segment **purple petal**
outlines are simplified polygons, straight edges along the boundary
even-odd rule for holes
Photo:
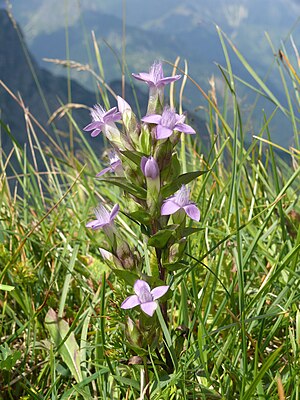
[[[141,308],[147,315],[152,316],[154,316],[153,315],[155,311],[158,306],[158,304],[157,303],[153,301],[154,302],[149,302],[141,304],[140,306]]]
[[[183,132],[187,134],[194,134],[196,133],[194,129],[190,126],[186,124],[182,123],[178,123],[176,124],[174,129],[180,131],[178,132]]]
[[[155,288],[151,291],[152,297],[153,295],[153,300],[155,300],[161,297],[169,290],[169,286],[160,286]]]
[[[136,79],[142,81],[143,81],[149,84],[149,83],[153,85],[153,83],[151,77],[149,73],[142,73],[144,72],[137,74],[132,73],[132,76]]]
[[[159,176],[159,168],[157,163],[155,159],[151,156],[149,158],[145,157],[142,157],[141,162],[141,169],[145,177],[155,179]]]
[[[112,171],[112,167],[110,166],[111,167],[107,167],[105,168],[97,174],[96,173],[96,177],[99,177],[103,175],[108,172]]]
[[[101,129],[96,129],[91,133],[91,137],[96,137],[98,134],[99,136],[99,134],[101,131]]]
[[[181,77],[181,75],[176,75],[172,77],[165,77],[161,79],[160,78],[156,85],[157,87],[164,86],[175,81],[179,80]]]
[[[119,211],[119,204],[115,204],[112,210],[111,209],[110,218],[110,222],[114,219]]]
[[[133,308],[140,304],[140,303],[139,299],[137,295],[132,295],[125,299],[121,305],[121,308],[124,309],[128,309]]]
[[[104,116],[110,116],[116,113],[117,111],[117,107],[114,107],[105,112]]]
[[[165,127],[161,125],[157,125],[156,132],[156,139],[164,139],[170,137],[172,135],[173,131],[172,129]]]
[[[161,208],[161,215],[169,215],[173,214],[181,208],[180,206],[171,200],[169,199],[164,202]]]
[[[146,282],[142,280],[137,280],[134,285],[134,292],[135,292],[137,296],[143,295],[145,291],[149,292],[150,294],[150,287],[147,282]]]
[[[93,122],[89,124],[85,127],[84,126],[83,130],[88,131],[94,130],[98,128],[98,129],[101,128],[102,122],[98,121],[94,121],[96,122]]]
[[[93,228],[91,229],[96,230],[104,226],[105,224],[106,226],[106,223],[100,222],[98,221],[100,220],[93,220],[86,224],[87,229],[88,228]]]
[[[140,166],[143,173],[145,176],[145,166],[148,160],[149,159],[145,156],[144,155],[141,159],[141,161]]]
[[[183,207],[187,215],[192,219],[196,221],[199,221],[200,219],[200,212],[199,210],[195,204],[190,204]]]
[[[147,116],[146,116],[141,119],[141,121],[148,123],[159,124],[161,120],[161,115],[157,114],[151,114]]]
[[[122,116],[121,112],[114,112],[116,113],[112,113],[108,115],[106,115],[103,117],[103,121],[107,124],[121,120]]]

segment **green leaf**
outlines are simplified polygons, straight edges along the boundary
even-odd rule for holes
[[[165,198],[171,195],[181,188],[180,187],[184,184],[187,184],[198,177],[210,171],[208,170],[206,171],[198,171],[190,172],[183,174],[179,175],[173,182],[162,187],[161,192],[163,198]]]
[[[21,351],[15,351],[13,352],[8,346],[6,342],[4,345],[0,346],[0,371],[4,369],[9,371],[14,367],[16,363],[21,357]]]
[[[51,337],[58,348],[58,350],[63,360],[68,367],[73,376],[77,382],[82,381],[82,373],[80,367],[80,350],[75,338],[74,332],[69,333],[69,326],[67,322],[61,319],[59,320],[57,315],[55,311],[51,308],[50,308],[45,318],[45,325],[49,332]]]
[[[140,167],[141,159],[144,155],[145,154],[135,151],[129,151],[125,150],[127,151],[121,151],[121,155],[122,154],[133,162],[138,166]]]
[[[186,268],[190,265],[186,262],[182,261],[181,262],[169,263],[164,264],[163,266],[169,271],[176,271],[183,268]]]
[[[115,269],[113,271],[118,277],[122,279],[128,284],[132,286],[134,285],[135,281],[139,278],[138,275],[132,272],[127,270]]]
[[[126,181],[127,180],[123,177],[109,177],[111,178],[106,178],[100,179],[100,181],[110,183],[116,186],[117,186],[131,194],[140,199],[144,199],[145,200],[147,196],[147,194],[146,190],[141,187],[137,186]]]
[[[148,225],[151,217],[150,216],[147,211],[143,210],[144,209],[140,209],[138,210],[133,212],[127,215],[130,217],[130,218],[143,224]]]
[[[14,287],[9,285],[1,284],[0,285],[0,290],[9,291],[15,290],[14,289]]]
[[[176,228],[176,224],[175,226],[171,228],[158,231],[158,232],[149,238],[148,242],[148,246],[150,246],[158,248],[164,248],[166,245],[168,241],[174,232]]]
[[[201,227],[197,228],[191,227],[187,227],[182,230],[182,237],[186,237],[190,236],[190,235],[198,232],[205,229],[206,228]]]

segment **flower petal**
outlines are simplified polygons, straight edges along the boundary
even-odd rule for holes
[[[188,216],[192,219],[196,221],[199,221],[200,219],[200,212],[199,210],[195,204],[190,204],[183,207],[183,208]]]
[[[161,120],[162,116],[158,114],[151,114],[149,115],[148,115],[142,118],[141,121],[148,123],[159,124]]]
[[[103,175],[108,172],[112,171],[112,167],[110,166],[103,169],[103,170],[96,174],[96,177],[99,177]]]
[[[102,129],[101,128],[102,123],[98,121],[94,121],[96,122],[92,122],[85,127],[84,126],[83,130],[88,131],[94,130],[98,128],[98,129]]]
[[[125,299],[121,305],[121,308],[124,309],[130,309],[135,307],[140,304],[140,303],[139,299],[137,295],[132,295]]]
[[[91,137],[96,137],[98,134],[99,136],[99,134],[101,131],[101,129],[96,129],[91,133]]]
[[[181,75],[174,75],[176,76],[169,77],[165,77],[161,79],[159,79],[156,85],[157,87],[164,86],[175,81],[179,80],[181,77]]]
[[[153,82],[149,73],[144,73],[142,72],[138,74],[132,73],[132,75],[133,77],[138,80],[143,81],[149,84],[149,83],[153,85]]]
[[[180,131],[178,132],[183,132],[187,134],[196,134],[196,131],[190,126],[186,124],[182,123],[177,123],[174,128],[174,129]]]
[[[155,288],[151,291],[152,297],[153,295],[153,300],[155,300],[161,297],[169,290],[169,286],[159,286]]]
[[[156,139],[164,139],[170,137],[172,135],[173,131],[172,129],[165,127],[161,125],[157,125],[156,132]]]
[[[115,204],[112,210],[111,209],[110,218],[110,222],[114,219],[119,211],[119,204]]]
[[[173,214],[181,208],[180,206],[173,201],[169,199],[170,200],[164,200],[166,201],[162,204],[161,211],[161,215],[169,215]]]
[[[149,302],[141,304],[140,306],[143,312],[144,311],[147,315],[152,316],[154,316],[153,315],[158,306],[158,304],[157,303],[153,301],[154,302]]]
[[[93,228],[91,229],[96,230],[104,226],[105,224],[106,226],[106,222],[100,222],[97,218],[97,220],[90,221],[90,222],[86,224],[87,229],[88,228]]]
[[[137,280],[134,285],[134,292],[135,292],[137,296],[143,295],[145,291],[150,293],[150,287],[147,282],[146,282],[142,280]]]

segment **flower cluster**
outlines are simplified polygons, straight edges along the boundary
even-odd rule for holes
[[[133,285],[134,294],[126,298],[121,305],[122,309],[127,310],[139,306],[142,312],[140,319],[135,325],[131,319],[126,331],[136,329],[139,333],[135,346],[141,346],[140,331],[142,316],[154,317],[155,311],[158,307],[158,299],[161,299],[160,309],[167,324],[167,314],[166,303],[172,275],[176,274],[176,269],[183,257],[188,235],[193,233],[196,229],[186,229],[186,216],[197,223],[200,219],[200,211],[196,204],[190,200],[190,190],[188,184],[204,172],[197,171],[182,174],[176,147],[182,134],[195,135],[195,130],[185,122],[186,114],[178,114],[176,110],[164,104],[164,86],[180,79],[180,75],[165,77],[161,62],[155,62],[147,73],[132,74],[134,78],[147,84],[149,88],[149,101],[146,115],[138,121],[129,104],[121,97],[117,96],[117,106],[107,111],[100,105],[95,105],[91,112],[92,122],[83,129],[95,137],[102,131],[113,148],[109,153],[109,165],[97,174],[97,178],[102,180],[105,173],[105,182],[119,186],[126,194],[127,207],[122,212],[140,226],[142,235],[147,244],[148,259],[156,265],[151,265],[152,276],[144,267],[144,257],[128,243],[115,226],[116,218],[120,208],[118,204],[114,205],[110,211],[101,203],[95,210],[96,219],[88,222],[86,226],[94,230],[102,229],[107,237],[107,244],[100,248],[101,255],[118,277]],[[152,333],[159,328],[154,323],[148,341]],[[122,270],[130,271],[130,275],[124,274]]]

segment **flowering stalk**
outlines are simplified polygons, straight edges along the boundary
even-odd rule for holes
[[[143,266],[144,256],[131,249],[127,241],[122,238],[114,225],[114,220],[119,210],[119,206],[115,205],[110,213],[101,205],[95,210],[96,220],[89,222],[86,226],[95,230],[102,228],[107,237],[111,247],[100,249],[101,254],[117,276],[130,283],[128,276],[136,278],[133,287],[134,294],[130,295],[120,305],[125,312],[138,315],[138,319],[127,318],[125,325],[125,333],[128,343],[137,354],[141,353],[145,368],[145,379],[149,382],[146,355],[149,348],[157,353],[161,364],[163,360],[159,338],[161,334],[161,329],[155,314],[159,306],[165,322],[168,327],[168,318],[167,295],[172,275],[176,275],[176,266],[182,259],[187,240],[186,218],[190,218],[197,223],[200,219],[200,212],[196,204],[190,200],[190,190],[187,185],[193,179],[200,175],[201,171],[191,173],[181,174],[181,167],[177,154],[176,145],[180,139],[181,133],[196,135],[195,130],[185,122],[185,114],[176,114],[176,110],[164,105],[164,86],[180,79],[180,75],[164,77],[161,62],[155,62],[147,73],[133,74],[134,78],[147,84],[149,88],[149,99],[147,113],[139,123],[130,106],[125,100],[118,96],[118,106],[107,111],[97,104],[91,112],[92,122],[84,128],[96,137],[102,130],[116,152],[110,154],[110,165],[98,173],[97,177],[120,187],[125,193],[128,204],[124,212],[141,227],[141,232],[147,239],[148,250],[147,259],[155,260],[155,266],[151,266],[152,276],[147,276]],[[164,352],[166,372],[171,372],[174,367],[166,346]],[[121,131],[116,127],[115,122],[121,120],[123,127]],[[116,174],[112,178],[109,173]],[[108,177],[102,178],[105,173]]]

